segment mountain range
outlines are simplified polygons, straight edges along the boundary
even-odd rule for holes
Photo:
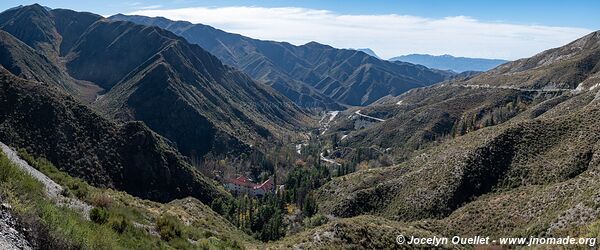
[[[108,117],[123,121],[139,120],[174,143],[180,152],[188,156],[201,157],[208,153],[249,152],[253,146],[267,143],[270,138],[280,136],[308,121],[308,116],[294,104],[265,85],[256,82],[244,74],[224,64],[204,50],[165,30],[119,21],[111,21],[95,14],[58,9],[48,10],[38,5],[32,5],[3,12],[0,16],[0,28],[14,36],[28,46],[21,46],[20,50],[29,50],[27,57],[13,56],[16,62],[4,64],[12,73],[25,78],[55,84],[93,107]]]
[[[216,56],[226,64],[240,69],[255,79],[269,85],[302,107],[311,108],[317,107],[331,109],[341,109],[343,105],[360,106],[367,105],[386,95],[398,95],[412,88],[427,86],[449,78],[452,74],[445,71],[434,70],[409,63],[391,62],[379,59],[360,51],[347,49],[338,49],[315,42],[297,46],[284,42],[264,41],[226,32],[206,25],[189,23],[184,21],[172,21],[162,17],[127,16],[118,14],[109,18],[113,20],[123,20],[145,25],[161,27],[185,38],[191,43],[197,44]]]
[[[193,196],[205,202],[209,202],[216,198],[225,198],[229,196],[211,180],[203,176],[189,164],[185,160],[182,156],[161,137],[153,132],[140,122],[133,122],[118,124],[104,118],[52,84],[22,80],[0,66],[0,140],[14,147],[18,147],[36,155],[43,156],[73,176],[84,179],[97,186],[123,190],[140,197],[161,201],[167,201],[178,198]],[[2,31],[4,44],[8,35]]]
[[[76,223],[59,212],[81,216],[61,205],[52,203],[43,194],[43,186],[17,174],[7,157],[0,155],[0,202],[0,243],[4,244],[5,214],[13,214],[25,225],[39,225],[21,233],[41,243],[60,238],[81,243],[82,248],[103,248],[88,244],[110,238],[129,246],[189,248],[314,249],[398,249],[397,235],[421,237],[465,236],[516,237],[600,237],[600,207],[600,32],[593,32],[570,43],[526,58],[490,67],[484,72],[456,70],[483,66],[480,61],[446,56],[431,58],[455,61],[457,68],[437,69],[406,62],[381,60],[362,51],[336,48],[314,42],[298,46],[283,42],[257,40],[199,24],[151,17],[118,15],[107,18],[91,13],[47,8],[36,4],[13,8],[0,13],[0,141],[12,147],[44,176],[66,187],[60,195],[91,204],[88,213]],[[272,193],[260,199],[231,188],[228,177],[248,175],[257,182],[274,183]],[[69,189],[88,190],[86,194],[72,195]],[[38,190],[39,200],[23,191]],[[92,226],[80,233],[80,223]]]
[[[456,57],[449,55],[442,55],[438,56],[423,54],[411,54],[390,58],[389,61],[399,61],[422,65],[431,68],[443,70],[451,70],[459,73],[467,71],[487,71],[509,61],[506,60],[496,59],[473,58],[463,57]]]

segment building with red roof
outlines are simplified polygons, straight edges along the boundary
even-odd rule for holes
[[[262,183],[258,184],[252,182],[251,180],[244,176],[240,176],[233,179],[229,179],[225,181],[225,188],[229,190],[234,193],[238,194],[245,193],[252,196],[263,196],[268,193],[275,191],[275,184],[272,178],[270,178]]]

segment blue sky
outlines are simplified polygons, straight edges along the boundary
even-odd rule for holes
[[[600,29],[600,16],[597,12],[600,8],[600,1],[588,0],[567,1],[545,0],[547,1],[535,0],[469,1],[463,0],[454,1],[444,0],[427,0],[423,1],[415,0],[384,0],[378,1],[326,0],[279,1],[267,0],[260,1],[226,0],[209,1],[197,0],[173,0],[169,1],[143,0],[68,1],[62,0],[28,1],[2,0],[0,4],[0,9],[4,10],[14,6],[38,3],[55,8],[68,8],[83,11],[88,11],[105,15],[109,15],[122,12],[129,12],[137,10],[141,7],[160,5],[165,8],[177,8],[202,6],[209,7],[240,6],[285,7],[299,7],[330,10],[346,14],[391,14],[410,15],[437,18],[449,16],[468,16],[485,21],[502,21],[523,24],[539,24],[557,26],[570,26],[594,29]]]
[[[24,1],[2,0],[0,4],[0,10],[23,4],[39,3],[54,8],[66,8],[97,13],[105,16],[120,13],[165,16],[169,18],[207,24],[232,32],[262,39],[287,41],[298,45],[312,40],[344,48],[371,48],[385,58],[408,53],[451,54],[462,56],[514,59],[529,56],[546,49],[562,45],[580,36],[600,28],[600,15],[596,14],[600,6],[600,1],[515,1],[511,0],[495,1],[390,1],[340,1],[336,0],[270,1],[221,0],[217,1],[187,0],[156,1],[152,0],[66,1],[62,0],[40,1]]]

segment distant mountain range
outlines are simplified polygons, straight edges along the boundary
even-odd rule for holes
[[[412,63],[426,66],[426,67],[443,70],[451,70],[458,73],[466,71],[486,71],[496,67],[507,62],[506,60],[496,59],[473,58],[461,57],[456,57],[449,55],[436,56],[424,54],[411,54],[402,56],[395,57],[388,59],[391,61],[400,61]]]
[[[367,48],[363,48],[361,49],[357,49],[355,50],[360,51],[365,53],[371,56],[375,57],[379,59],[382,59],[371,49]]]
[[[426,86],[448,79],[452,74],[448,72],[430,69],[426,67],[409,63],[397,63],[381,60],[358,50],[338,49],[314,42],[299,46],[284,42],[264,41],[226,32],[209,26],[181,21],[172,21],[162,17],[128,16],[119,14],[109,18],[113,20],[129,21],[139,24],[155,26],[168,30],[207,50],[225,63],[240,69],[257,80],[267,84],[302,107],[315,108],[341,109],[343,105],[361,106],[370,104],[384,96],[391,95],[395,96],[413,88]]]

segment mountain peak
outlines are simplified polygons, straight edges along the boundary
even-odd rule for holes
[[[20,9],[26,11],[43,11],[47,12],[53,9],[49,8],[51,7],[44,6],[37,3],[33,3],[35,4],[27,5],[21,5],[11,9]]]
[[[315,41],[310,41],[312,42],[309,42],[301,46],[312,47],[329,48],[334,48],[328,45],[322,44]]]
[[[5,31],[9,32],[20,40],[33,48],[40,48],[44,47],[44,52],[58,51],[58,45],[60,38],[60,36],[54,26],[54,21],[52,16],[48,9],[38,4],[33,4],[9,11],[7,11],[0,13],[0,26]]]

